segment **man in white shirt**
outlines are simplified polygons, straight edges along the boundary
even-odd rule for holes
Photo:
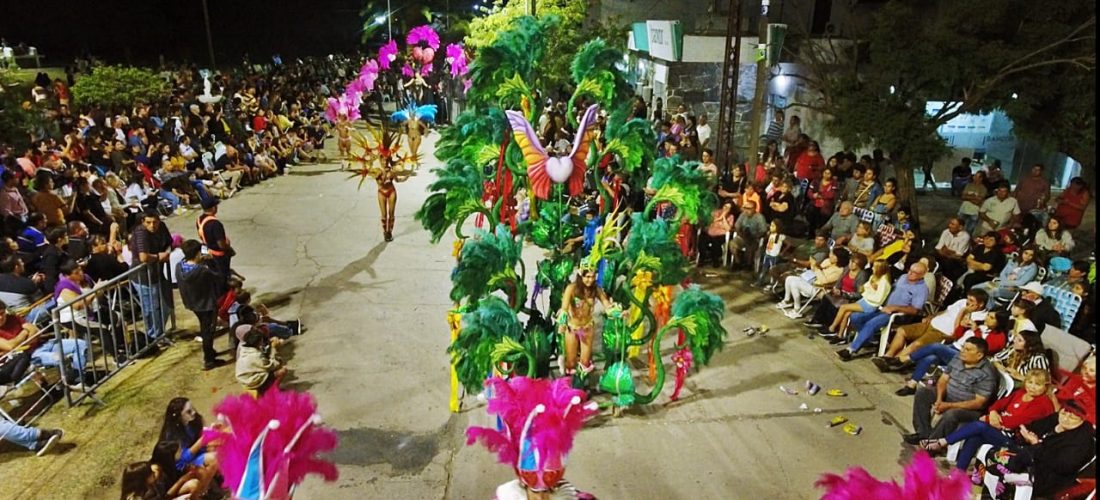
[[[935,247],[936,253],[940,260],[941,269],[944,275],[955,280],[966,271],[965,256],[969,249],[970,235],[964,230],[962,218],[954,216],[949,219],[947,227],[942,233],[939,240]]]
[[[1009,186],[1007,182],[1001,182],[995,187],[994,196],[986,200],[981,206],[979,213],[980,226],[977,234],[984,234],[990,231],[996,231],[1010,226],[1017,220],[1021,213],[1017,200],[1009,195]]]
[[[872,358],[872,361],[881,372],[892,372],[901,371],[914,366],[908,357],[910,353],[923,346],[953,338],[953,334],[958,326],[972,327],[976,322],[984,320],[985,308],[989,295],[983,290],[975,288],[969,291],[966,298],[957,301],[949,306],[942,312],[934,317],[926,318],[920,323],[901,326],[890,340],[890,344],[884,356]]]
[[[710,148],[709,143],[712,133],[711,127],[708,124],[707,116],[703,114],[698,117],[698,122],[696,129],[700,149]]]

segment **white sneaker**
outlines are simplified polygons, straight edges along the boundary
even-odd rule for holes
[[[785,311],[784,315],[789,318],[792,319],[799,319],[803,317],[803,315],[799,313],[798,313],[796,309],[792,308],[792,309]]]
[[[793,304],[785,300],[783,300],[775,305],[776,309],[784,310],[793,307]]]

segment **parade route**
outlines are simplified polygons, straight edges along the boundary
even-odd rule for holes
[[[511,472],[480,447],[464,447],[464,428],[488,422],[481,403],[469,395],[460,414],[449,414],[445,315],[451,304],[447,296],[452,265],[450,236],[434,246],[412,216],[426,195],[436,161],[430,154],[418,175],[399,185],[395,241],[385,244],[379,227],[375,185],[368,180],[360,191],[336,163],[294,167],[289,175],[250,189],[222,204],[220,214],[239,253],[233,267],[248,277],[247,286],[282,319],[299,316],[310,332],[294,342],[289,363],[294,375],[288,387],[313,392],[328,425],[340,431],[341,445],[332,457],[340,468],[340,481],[328,484],[311,477],[300,489],[299,498],[419,498],[474,499],[490,497],[495,486],[512,478]],[[893,396],[898,377],[879,374],[869,362],[841,364],[825,341],[806,339],[803,329],[780,315],[760,292],[725,271],[697,270],[699,281],[727,301],[728,342],[709,367],[689,378],[680,402],[668,404],[669,383],[656,404],[613,417],[601,414],[578,438],[566,476],[577,485],[605,499],[792,498],[817,498],[813,483],[820,473],[858,464],[879,475],[896,474],[909,452],[901,449],[898,423],[909,428],[911,400]],[[806,380],[848,392],[848,397],[809,396],[801,389]],[[861,436],[850,436],[826,423],[839,414],[864,427]],[[173,231],[193,232],[193,215],[170,220]],[[747,338],[742,328],[763,323],[773,330],[766,335]],[[779,385],[801,390],[795,397],[779,391]],[[430,153],[437,133],[424,142]],[[529,267],[539,255],[528,251]]]

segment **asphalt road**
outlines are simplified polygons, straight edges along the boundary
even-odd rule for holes
[[[469,424],[489,422],[481,404],[468,396],[461,414],[448,413],[447,298],[452,264],[450,238],[435,246],[411,216],[425,198],[435,159],[429,154],[420,174],[399,185],[395,241],[383,242],[373,181],[365,182],[361,191],[335,163],[295,167],[287,176],[247,190],[223,204],[219,218],[225,222],[238,254],[233,266],[248,277],[247,286],[282,319],[300,317],[310,332],[295,341],[290,360],[295,379],[288,386],[315,394],[326,423],[339,431],[342,443],[332,457],[340,468],[340,480],[331,484],[310,478],[295,495],[301,499],[490,499],[496,486],[512,478],[511,470],[482,448],[464,446],[463,431]],[[690,377],[679,402],[668,404],[671,382],[655,404],[617,416],[601,415],[579,435],[565,474],[573,483],[603,499],[661,499],[818,498],[821,492],[812,485],[820,474],[858,464],[881,476],[897,475],[910,452],[902,448],[899,434],[909,425],[911,400],[892,395],[901,378],[880,375],[866,359],[842,364],[825,342],[810,339],[740,276],[699,271],[700,284],[727,300],[730,339],[709,367]],[[779,385],[801,389],[807,379],[848,392],[847,397],[782,393]],[[826,423],[839,414],[864,427],[860,435],[852,436]],[[174,218],[168,225],[186,234],[193,233],[193,216]],[[765,323],[772,329],[766,336],[746,337],[742,328]],[[424,141],[424,151],[431,154],[437,134]],[[526,256],[532,264],[539,255],[530,249]]]

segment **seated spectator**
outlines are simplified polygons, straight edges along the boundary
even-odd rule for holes
[[[98,335],[103,343],[104,350],[113,355],[120,364],[127,356],[121,321],[110,321],[108,316],[117,314],[100,306],[97,300],[77,300],[80,296],[93,290],[84,274],[82,266],[70,259],[61,265],[61,275],[54,291],[54,299],[57,303],[58,313],[58,320],[63,326],[73,329],[82,338],[88,335]],[[79,351],[74,360],[74,367],[81,372],[88,358],[87,347],[83,339],[63,339],[62,346],[65,351]],[[67,346],[69,342],[73,342],[76,348]],[[99,308],[88,312],[87,308]]]
[[[1090,262],[1085,260],[1078,260],[1072,262],[1069,268],[1064,275],[1054,277],[1047,280],[1043,285],[1048,287],[1065,291],[1072,291],[1073,285],[1080,285],[1086,288],[1091,286],[1088,282],[1088,275],[1090,267]]]
[[[1013,259],[1005,265],[999,276],[999,281],[990,281],[974,286],[986,290],[990,297],[988,307],[992,308],[996,305],[995,300],[1000,299],[1006,300],[1012,298],[1019,292],[1020,287],[1030,282],[1038,274],[1038,264],[1036,260],[1036,251],[1034,247],[1027,247]]]
[[[1066,229],[1075,229],[1080,226],[1085,212],[1089,204],[1091,195],[1088,184],[1082,177],[1073,177],[1066,189],[1056,198],[1057,202],[1053,217],[1060,219]]]
[[[183,449],[178,441],[159,441],[156,445],[149,461],[153,474],[145,474],[147,480],[155,478],[153,482],[144,493],[154,495],[140,498],[203,498],[210,483],[217,471],[215,467],[199,467],[189,466],[178,469],[177,464],[183,455]],[[138,476],[149,471],[139,468],[133,475]],[[174,492],[178,496],[168,496]],[[137,480],[124,480],[129,483]]]
[[[878,183],[877,178],[878,173],[876,167],[872,167],[864,169],[863,177],[853,191],[850,199],[855,207],[871,210],[874,202],[883,192],[882,186]]]
[[[12,309],[22,309],[30,306],[43,297],[47,295],[43,290],[45,275],[41,273],[36,273],[30,277],[25,277],[25,267],[21,258],[15,255],[11,255],[0,260],[0,299]],[[43,316],[48,317],[49,303],[44,303],[25,315],[26,319],[32,323],[36,323],[39,318]]]
[[[819,264],[828,258],[830,251],[826,235],[818,234],[815,238],[792,248],[788,245],[782,252],[774,265],[766,273],[762,273],[756,284],[763,287],[770,282],[783,283],[786,274],[799,270],[809,269],[811,259]],[[786,256],[790,256],[786,262],[780,262]]]
[[[1042,342],[1040,334],[1034,331],[1024,330],[1014,336],[1011,347],[1000,352],[993,356],[993,365],[1000,371],[1009,375],[1018,383],[1023,381],[1026,374],[1033,370],[1048,370],[1050,361],[1047,357],[1046,350]]]
[[[983,202],[979,210],[979,219],[981,223],[979,227],[979,233],[984,233],[990,231],[998,231],[1013,226],[1018,225],[1021,212],[1019,205],[1016,199],[1009,195],[1009,184],[1005,181],[997,183],[994,188],[994,195]]]
[[[871,210],[875,215],[875,226],[894,221],[894,215],[898,200],[896,193],[897,183],[896,179],[891,178],[886,180],[882,187],[883,191],[875,198],[871,204]]]
[[[795,199],[791,192],[791,183],[785,179],[779,182],[776,190],[770,194],[764,206],[765,208],[764,213],[766,220],[770,221],[775,220],[780,220],[783,226],[788,228],[788,233],[792,225],[796,213],[795,206]]]
[[[107,238],[101,235],[92,235],[89,241],[91,252],[84,267],[86,276],[94,282],[111,280],[129,270],[129,266],[124,262],[120,250],[121,246],[117,243],[113,246],[109,244]]]
[[[47,245],[45,233],[48,226],[46,218],[42,213],[36,212],[32,212],[28,217],[26,228],[17,238],[18,249],[24,256],[26,265],[31,266],[32,269],[37,269],[37,265],[42,252]]]
[[[1034,325],[1034,331],[1043,332],[1048,325],[1057,328],[1063,328],[1062,318],[1060,314],[1055,308],[1051,301],[1046,299],[1043,294],[1044,290],[1043,285],[1036,281],[1031,281],[1020,288],[1020,297],[1034,305],[1034,312],[1028,317]]]
[[[821,328],[828,322],[837,315],[839,309],[845,305],[859,301],[862,297],[861,290],[871,273],[866,267],[866,257],[860,254],[851,254],[848,266],[826,296],[820,303],[811,319],[803,323],[806,327],[815,328]]]
[[[38,270],[45,275],[43,285],[46,290],[52,290],[58,282],[60,271],[60,267],[63,262],[71,258],[64,249],[67,245],[67,228],[64,226],[51,228],[47,231],[46,238],[47,243],[46,247],[42,250],[38,264]]]
[[[1023,331],[1036,331],[1035,323],[1030,319],[1034,314],[1034,303],[1026,300],[1017,300],[1011,304],[1009,309],[1011,317],[1012,325],[1010,332],[1010,342],[1014,341],[1017,334]]]
[[[968,423],[943,438],[922,441],[919,445],[931,453],[944,450],[951,444],[963,442],[956,459],[956,468],[966,471],[982,445],[989,444],[996,447],[1007,446],[1013,442],[1012,436],[1023,426],[1053,414],[1055,410],[1050,398],[1046,397],[1050,384],[1050,374],[1043,370],[1036,370],[1029,373],[1025,382],[1024,388],[1015,390],[1007,396],[996,401],[990,407],[987,414],[977,421]]]
[[[1085,424],[1084,415],[1087,411],[1071,401],[1057,413],[1019,428],[1020,440],[1004,447],[992,449],[986,456],[986,472],[1001,477],[1001,484],[1013,484],[1017,481],[1024,481],[1032,485],[1034,497],[1048,498],[1058,491],[1074,484],[1079,472],[1095,455],[1095,441],[1092,427]]]
[[[917,446],[923,440],[942,438],[955,431],[959,425],[976,420],[983,414],[983,410],[996,393],[1000,378],[987,358],[988,344],[982,338],[970,337],[965,342],[959,354],[950,360],[936,382],[935,389],[919,384],[916,389],[913,410],[914,433],[905,435],[904,442]],[[940,416],[936,426],[931,425],[933,413]]]
[[[785,295],[783,300],[776,305],[788,318],[797,319],[802,317],[800,312],[802,299],[811,299],[818,289],[832,287],[840,278],[848,264],[849,254],[841,249],[837,249],[832,252],[827,260],[823,261],[820,265],[811,260],[811,268],[801,276],[789,276],[785,281]]]
[[[1079,373],[1070,375],[1062,385],[1058,386],[1053,395],[1052,401],[1056,408],[1060,409],[1071,401],[1075,402],[1078,406],[1086,411],[1084,417],[1089,424],[1095,427],[1096,406],[1096,357],[1093,353],[1083,361]]]
[[[1046,259],[1048,259],[1052,256],[1060,256],[1067,257],[1074,248],[1075,244],[1072,235],[1070,231],[1062,227],[1062,222],[1056,217],[1051,217],[1047,222],[1045,228],[1037,232],[1035,236],[1035,244]]]
[[[885,262],[880,260],[873,263],[872,268],[859,293],[860,297],[858,301],[849,303],[843,306],[839,307],[833,319],[828,331],[835,334],[840,332],[842,327],[847,324],[851,315],[859,313],[869,313],[875,311],[884,304],[891,292],[891,282],[888,268]]]
[[[763,205],[763,199],[760,193],[764,191],[763,184],[748,182],[745,185],[740,198],[740,203],[737,205],[739,214],[742,211],[745,204],[751,202],[757,209]]]
[[[75,391],[78,386],[78,382],[89,359],[90,353],[84,339],[63,339],[59,342],[56,338],[41,335],[37,327],[30,323],[26,323],[17,315],[8,313],[6,305],[0,302],[0,355],[19,349],[24,349],[30,352],[30,360],[38,365],[46,367],[58,367],[66,372],[65,379]],[[64,357],[72,357],[71,368],[63,368]]]
[[[699,265],[705,265],[706,261],[711,261],[714,267],[720,267],[722,262],[722,254],[726,239],[733,227],[734,219],[733,212],[733,203],[727,201],[712,213],[712,221],[701,234],[699,245]]]
[[[951,339],[958,327],[973,328],[980,320],[980,316],[986,314],[985,307],[988,296],[983,290],[975,289],[970,291],[965,299],[961,299],[952,304],[939,314],[931,318],[925,318],[921,323],[900,326],[892,338],[884,356],[872,358],[872,362],[883,372],[900,371],[914,366],[908,360],[908,355],[919,347]],[[1011,322],[1010,317],[1007,313],[999,324],[1005,325],[1006,331]]]
[[[3,186],[0,199],[0,215],[4,220],[4,228],[15,227],[22,224],[26,219],[30,212],[20,191],[20,186],[14,173],[10,170],[5,170],[0,175],[0,182]]]
[[[870,258],[874,252],[875,242],[871,224],[867,222],[859,222],[855,233],[850,239],[847,246],[850,252],[862,254],[870,259],[868,260],[875,260]]]
[[[751,270],[756,257],[756,252],[760,242],[767,232],[767,224],[763,216],[756,212],[756,204],[747,201],[743,203],[741,216],[737,218],[734,227],[735,235],[731,240],[731,268],[738,268],[746,262]],[[746,255],[742,258],[742,251]]]
[[[839,192],[840,180],[834,176],[834,170],[831,166],[821,171],[821,177],[810,185],[807,191],[806,198],[808,205],[806,215],[808,225],[807,234],[810,235],[814,234],[832,217]]]
[[[901,237],[872,252],[868,259],[873,262],[881,259],[887,261],[895,278],[904,273],[907,268],[921,256],[919,239],[917,233],[910,229],[903,232]]]
[[[853,214],[853,204],[849,201],[845,201],[840,204],[838,211],[834,213],[820,230],[824,232],[834,241],[835,245],[846,246],[850,238],[855,234],[857,226],[860,221],[858,217]]]
[[[942,274],[953,281],[958,279],[966,270],[966,256],[969,250],[971,235],[965,231],[962,219],[955,215],[948,220],[947,228],[942,232],[938,241],[934,248],[939,259]]]
[[[174,465],[176,470],[183,470],[189,467],[195,467],[216,466],[215,454],[208,450],[202,437],[204,424],[202,416],[195,410],[190,400],[183,397],[176,397],[171,400],[166,409],[159,438],[159,442],[175,442],[179,444],[181,453],[179,458]]]
[[[230,324],[234,327],[239,324],[263,325],[271,335],[284,340],[301,333],[300,323],[296,320],[292,321],[282,321],[272,318],[269,311],[265,305],[261,304],[251,305],[251,293],[243,289],[237,291],[235,301],[229,308]]]
[[[72,220],[67,225],[68,234],[66,240],[65,252],[69,257],[79,261],[89,256],[88,238],[89,234],[87,226],[82,222],[78,220]]]
[[[53,175],[47,171],[43,170],[37,173],[35,177],[35,184],[36,192],[30,199],[35,211],[45,215],[47,228],[65,224],[66,211],[70,205],[62,198],[53,192],[55,188]],[[27,225],[31,225],[29,219]]]
[[[990,281],[997,276],[1005,265],[1006,257],[996,248],[997,236],[995,232],[989,232],[981,237],[981,245],[971,249],[970,253],[966,259],[967,270],[956,282],[956,297],[960,296],[977,284]]]
[[[239,336],[240,344],[237,351],[235,376],[238,382],[247,390],[256,391],[258,395],[262,395],[269,388],[277,384],[289,371],[278,358],[275,350],[275,346],[267,342],[264,335],[258,328],[254,328],[250,325],[240,325],[235,330]]]
[[[953,337],[954,341],[950,344],[931,343],[917,349],[909,356],[900,359],[901,367],[898,371],[912,367],[914,372],[904,386],[895,392],[898,396],[907,396],[915,394],[917,386],[927,373],[935,366],[945,366],[962,351],[967,340],[971,338],[983,339],[987,346],[987,355],[1004,350],[1007,340],[1007,331],[1008,315],[1003,311],[997,311],[985,315],[983,324],[975,324],[970,327],[960,325],[956,327]]]
[[[37,429],[32,427],[17,425],[4,418],[0,418],[0,440],[7,441],[32,451],[36,452],[36,456],[42,456],[57,442],[62,438],[64,432],[60,429]]]
[[[888,323],[892,314],[899,313],[915,318],[921,313],[928,296],[928,288],[923,279],[928,269],[920,261],[911,266],[907,275],[899,278],[895,284],[884,306],[872,311],[852,314],[849,320],[849,326],[858,329],[858,333],[847,348],[837,351],[838,356],[845,361],[851,360],[868,341]],[[843,338],[842,334],[837,338]]]

